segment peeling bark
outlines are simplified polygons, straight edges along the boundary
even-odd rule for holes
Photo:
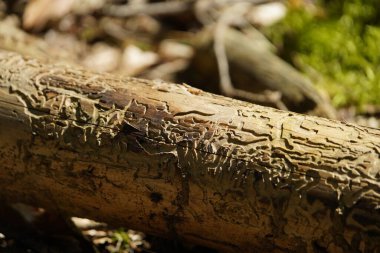
[[[380,130],[320,118],[301,115],[259,106],[207,93],[189,86],[121,77],[107,74],[98,74],[67,66],[45,65],[38,61],[11,53],[1,52],[0,60],[0,197],[9,202],[23,202],[46,207],[54,206],[66,214],[91,218],[113,224],[124,225],[147,232],[180,239],[226,251],[245,252],[357,252],[370,252],[380,249],[380,158]]]

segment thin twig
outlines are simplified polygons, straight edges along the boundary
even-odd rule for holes
[[[220,84],[221,92],[226,95],[229,95],[232,91],[234,89],[232,85],[230,76],[229,71],[229,66],[227,57],[224,44],[224,35],[226,28],[227,25],[220,19],[218,23],[216,25],[214,33],[214,50],[217,62],[220,80]]]

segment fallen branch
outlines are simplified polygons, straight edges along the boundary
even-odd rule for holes
[[[220,88],[222,95],[229,97],[240,99],[248,102],[262,104],[268,103],[278,109],[285,110],[289,110],[286,106],[281,100],[281,93],[276,91],[270,91],[269,88],[263,92],[258,94],[253,92],[248,91],[249,89],[242,90],[234,87],[231,81],[228,60],[226,53],[224,38],[226,33],[228,30],[230,25],[236,17],[236,15],[242,16],[249,6],[245,2],[240,4],[236,4],[224,11],[222,15],[219,17],[218,21],[215,26],[214,33],[214,52],[218,66],[219,77],[220,81]],[[250,54],[249,50],[247,53]],[[246,57],[241,57],[244,59]]]
[[[279,252],[320,250],[329,252],[374,251],[380,247],[380,158],[380,130],[319,118],[280,111],[210,94],[187,86],[100,74],[66,66],[50,65],[12,53],[1,52],[0,58],[0,195],[3,201],[28,203],[47,208],[53,206],[69,216],[86,217],[116,225],[124,225],[150,233],[171,237],[227,251],[242,252]]]
[[[197,48],[197,54],[195,55],[193,67],[190,71],[196,71],[198,76],[206,79],[208,74],[217,72],[216,66],[218,65],[210,60],[213,51],[211,45],[215,43],[223,45],[230,70],[231,77],[234,89],[230,88],[226,84],[227,91],[236,98],[243,99],[247,99],[238,95],[241,95],[233,90],[246,91],[246,93],[257,93],[266,90],[273,91],[281,93],[281,98],[283,102],[289,110],[306,113],[312,111],[317,115],[332,118],[336,118],[336,113],[334,109],[330,104],[319,92],[308,79],[299,72],[268,49],[267,42],[258,37],[254,39],[238,31],[231,28],[225,28],[223,32],[218,34],[219,41],[215,41],[212,35],[216,33],[211,29],[205,29],[203,33],[199,33],[193,40],[192,44]],[[274,103],[268,99],[268,102]]]

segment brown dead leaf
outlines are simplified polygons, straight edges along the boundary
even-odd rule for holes
[[[75,1],[76,0],[30,0],[27,5],[23,17],[23,26],[25,29],[37,31],[43,29],[47,22],[51,20],[55,20],[59,19],[68,13],[71,9]]]

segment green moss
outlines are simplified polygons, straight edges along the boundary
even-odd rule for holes
[[[317,84],[329,92],[335,106],[355,105],[359,108],[367,104],[380,104],[380,27],[377,23],[380,16],[380,8],[375,8],[380,4],[378,0],[349,0],[345,1],[323,1],[312,11],[305,9],[297,9],[291,8],[286,18],[281,22],[265,31],[269,38],[278,46],[282,48],[281,55],[310,75],[316,72],[322,75]]]

